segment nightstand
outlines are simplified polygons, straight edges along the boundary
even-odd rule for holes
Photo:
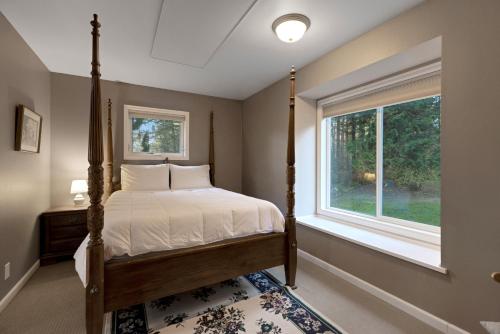
[[[71,259],[77,249],[88,233],[86,224],[87,222],[87,207],[62,207],[49,210],[41,214],[40,223],[40,262],[41,266],[55,263],[62,260]]]

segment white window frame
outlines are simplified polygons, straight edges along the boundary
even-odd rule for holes
[[[397,236],[408,238],[428,244],[440,246],[441,242],[441,227],[428,225],[382,215],[382,200],[376,200],[376,217],[346,210],[329,207],[329,181],[329,152],[327,148],[329,144],[329,139],[327,127],[328,118],[323,118],[323,108],[343,100],[360,96],[400,83],[426,75],[437,73],[441,70],[441,62],[424,66],[387,79],[323,99],[317,101],[317,181],[316,214],[326,216],[338,221],[384,232]],[[383,128],[382,107],[378,107],[376,115],[377,128],[376,137],[376,198],[381,199],[383,187],[382,169],[383,165]],[[412,100],[398,102],[398,104],[412,101]],[[422,97],[415,100],[426,98]]]
[[[154,108],[130,105],[124,105],[124,160],[163,160],[167,158],[171,160],[189,160],[189,112],[175,110]],[[181,118],[183,119],[182,140],[183,145],[182,145],[180,153],[156,153],[132,152],[131,134],[132,130],[131,113],[136,113],[138,112],[143,113],[148,116],[155,117],[166,117]]]

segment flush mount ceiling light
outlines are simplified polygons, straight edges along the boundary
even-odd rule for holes
[[[272,29],[280,40],[287,43],[292,43],[296,42],[302,38],[304,34],[310,26],[310,19],[304,15],[295,13],[293,14],[287,14],[280,17],[275,20],[272,25]]]

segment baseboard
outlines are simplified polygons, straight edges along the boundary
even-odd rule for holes
[[[2,299],[0,302],[0,314],[8,305],[24,286],[40,266],[40,262],[38,259],[33,265],[23,276],[12,288]]]
[[[298,252],[298,256],[316,265],[338,277],[346,281],[395,307],[408,314],[416,318],[439,331],[448,334],[470,334],[470,333],[430,313],[415,306],[353,275],[304,251],[299,249]]]

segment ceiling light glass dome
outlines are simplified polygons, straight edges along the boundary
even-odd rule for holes
[[[301,14],[288,14],[280,17],[273,22],[272,29],[276,34],[278,38],[284,42],[288,43],[292,43],[296,42],[301,39],[309,27],[310,25],[310,20],[305,16]]]

